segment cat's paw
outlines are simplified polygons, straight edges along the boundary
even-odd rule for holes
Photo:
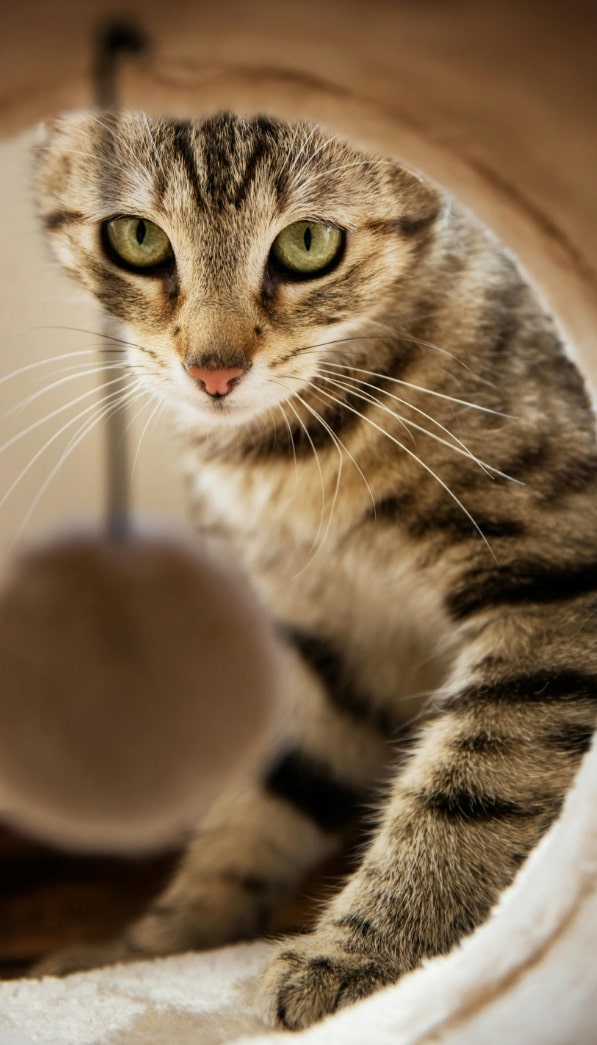
[[[265,969],[260,988],[262,1007],[272,1023],[276,1023],[289,1030],[300,1030],[343,1007],[364,998],[382,987],[398,979],[399,973],[392,961],[375,954],[368,954],[346,949],[340,936],[325,928],[308,935],[288,938],[281,943],[278,953]]]
[[[37,978],[47,976],[61,977],[74,973],[93,969],[118,963],[139,960],[142,956],[132,951],[124,940],[116,940],[105,943],[73,945],[55,952],[35,964],[28,973],[29,977]]]

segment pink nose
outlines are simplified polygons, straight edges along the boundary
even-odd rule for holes
[[[240,378],[245,373],[244,368],[213,369],[192,365],[186,368],[189,375],[195,379],[203,388],[208,395],[213,396],[224,396],[228,394]]]

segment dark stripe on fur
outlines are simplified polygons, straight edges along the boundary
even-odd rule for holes
[[[571,669],[560,669],[554,668],[553,671],[545,670],[527,674],[522,674],[475,686],[468,687],[451,697],[443,706],[452,709],[456,709],[486,703],[501,703],[506,704],[527,703],[531,704],[567,701],[582,701],[597,704],[597,675]]]
[[[465,574],[457,590],[447,597],[447,608],[454,619],[462,620],[473,614],[498,606],[511,605],[553,603],[597,593],[597,563],[593,562],[558,566],[539,561],[524,561],[518,560],[506,565],[493,567],[489,569],[474,569]]]
[[[338,780],[324,763],[299,751],[295,750],[283,755],[269,772],[265,780],[265,785],[268,791],[292,804],[324,831],[331,832],[342,830],[353,821],[358,811],[362,796],[354,787]]]
[[[422,512],[415,493],[406,493],[400,496],[390,496],[379,501],[367,512],[370,519],[389,522],[403,527],[412,538],[422,538],[443,532],[449,537],[451,542],[465,540],[479,533],[464,511],[450,505],[443,506],[441,512]],[[523,523],[511,517],[502,518],[492,517],[475,512],[473,515],[478,526],[487,538],[516,538],[525,534],[525,528]]]
[[[143,320],[147,315],[148,309],[146,296],[132,284],[131,280],[110,269],[99,261],[88,259],[86,264],[95,281],[95,294],[104,306],[113,314],[125,320]]]
[[[435,791],[422,794],[419,797],[424,806],[434,813],[451,820],[470,821],[503,820],[531,816],[543,810],[535,808],[531,809],[523,807],[513,801],[486,794],[474,794],[467,791],[449,792]]]
[[[264,142],[258,140],[255,144],[251,154],[247,161],[243,175],[235,187],[234,196],[234,205],[237,210],[241,208],[245,201],[249,191],[250,187],[254,180],[258,164],[266,154],[266,148]]]
[[[594,727],[586,726],[580,723],[563,723],[557,730],[549,734],[546,740],[549,745],[558,751],[580,757],[590,748],[594,733]]]
[[[491,352],[495,355],[502,355],[508,348],[512,340],[519,328],[519,323],[518,318],[514,315],[507,315],[500,324],[491,346]]]
[[[164,198],[166,194],[171,176],[170,163],[167,167],[159,163],[154,156],[153,161],[151,166],[152,196],[156,209],[159,210],[163,208]],[[167,149],[170,150],[170,142],[168,142]],[[160,147],[156,144],[156,149]]]
[[[398,235],[408,237],[414,237],[427,230],[434,224],[438,216],[438,211],[434,211],[429,214],[422,216],[406,216],[396,219],[383,219],[371,220],[365,224],[365,228],[375,234],[392,235]]]
[[[350,677],[351,673],[342,655],[333,642],[324,637],[313,635],[296,628],[283,626],[283,634],[322,683],[333,705],[341,711],[347,713],[357,720],[373,727],[384,736],[391,737],[396,734],[397,724],[387,712],[374,706],[368,696],[355,688]]]
[[[314,408],[323,420],[305,420],[304,426],[290,422],[290,430],[280,427],[265,434],[258,443],[256,439],[247,453],[252,457],[258,456],[269,457],[283,456],[292,459],[295,453],[299,458],[313,456],[313,451],[329,449],[336,453],[333,441],[325,426],[329,426],[335,434],[341,435],[355,426],[359,419],[354,415],[335,407],[327,409],[320,404],[315,404]]]
[[[582,493],[597,482],[597,454],[589,453],[564,460],[558,460],[551,442],[537,435],[537,441],[532,445],[526,445],[501,463],[504,472],[530,485],[549,502],[555,497],[561,498],[567,494]]]
[[[355,913],[352,913],[334,920],[333,923],[336,927],[349,930],[362,939],[366,939],[370,944],[379,934],[379,932],[368,919]]]
[[[508,348],[512,339],[521,329],[520,311],[521,299],[528,294],[528,289],[521,280],[518,271],[510,265],[506,263],[503,274],[503,284],[497,288],[494,284],[486,290],[487,306],[487,313],[490,318],[490,326],[487,332],[483,331],[484,337],[490,346],[490,351],[493,356],[501,356]],[[496,359],[496,365],[501,365],[501,361]]]
[[[194,196],[196,202],[199,208],[204,209],[205,205],[201,189],[200,182],[193,150],[191,143],[191,125],[187,122],[181,122],[176,124],[174,131],[174,147],[178,152],[182,160],[186,175]]]
[[[460,737],[454,743],[455,749],[463,753],[473,754],[494,755],[502,756],[509,751],[515,741],[512,737],[497,736],[491,733],[480,731],[479,732]]]
[[[552,496],[567,493],[581,493],[597,481],[597,455],[589,455],[582,458],[569,460],[560,464],[556,464],[548,472],[552,488]]]
[[[68,224],[78,223],[84,220],[84,216],[81,212],[61,210],[52,212],[46,215],[42,218],[45,228],[49,230],[58,229]]]
[[[552,464],[552,444],[542,433],[534,433],[534,443],[526,440],[524,445],[501,461],[500,467],[507,474],[520,481],[529,482],[532,476],[543,477]]]
[[[277,125],[267,118],[260,116],[255,119],[254,144],[253,149],[245,164],[244,173],[235,187],[234,198],[234,204],[237,209],[241,207],[255,178],[256,171],[260,161],[268,154],[268,150],[277,136]]]
[[[405,216],[400,219],[400,231],[402,235],[409,237],[416,237],[425,232],[435,224],[439,213],[439,209],[423,216]]]

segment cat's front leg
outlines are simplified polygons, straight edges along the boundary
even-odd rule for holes
[[[338,693],[329,692],[334,683],[329,670],[329,662],[315,656],[312,646],[293,637],[280,642],[281,677],[287,691],[289,718],[274,752],[254,776],[228,792],[214,804],[184,856],[170,884],[139,920],[118,938],[105,944],[69,948],[40,963],[35,973],[61,975],[84,968],[218,946],[258,934],[268,916],[296,886],[297,881],[315,863],[331,853],[354,818],[388,750],[387,738],[375,719],[355,718],[354,709],[344,707]]]
[[[514,672],[507,660],[487,670],[492,658],[483,657],[453,684],[442,713],[431,720],[405,768],[397,775],[378,830],[359,869],[325,911],[313,933],[283,940],[263,979],[263,1004],[272,1020],[289,1029],[300,1029],[396,980],[428,957],[446,952],[485,918],[502,890],[512,880],[520,864],[556,816],[595,725],[597,678],[592,672],[545,665]]]

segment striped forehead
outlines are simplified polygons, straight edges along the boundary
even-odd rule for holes
[[[283,128],[263,118],[242,122],[230,117],[218,117],[199,125],[183,122],[152,128],[156,202],[180,215],[182,201],[187,211],[220,221],[225,214],[229,219],[241,214],[248,205],[280,207],[283,181],[280,160],[280,140],[283,136]]]
[[[358,179],[346,177],[358,157],[349,147],[325,136],[315,127],[304,123],[289,125],[262,116],[247,118],[222,113],[201,122],[149,119],[141,113],[125,113],[120,118],[114,114],[109,125],[99,124],[95,176],[105,209],[127,213],[141,213],[158,221],[161,214],[173,228],[180,222],[190,231],[197,222],[201,226],[255,229],[285,213],[294,215],[289,221],[305,216],[326,218],[337,204],[343,212],[350,208],[368,179],[361,168]]]
[[[240,212],[255,189],[277,201],[284,181],[280,147],[285,133],[284,126],[261,117],[243,121],[226,114],[201,123],[179,122],[164,120],[149,121],[143,114],[126,114],[110,114],[94,121],[92,152],[81,153],[80,178],[99,207],[133,211],[140,207],[159,209],[175,203],[175,212],[179,214],[181,201],[197,213],[219,216],[225,211]]]

